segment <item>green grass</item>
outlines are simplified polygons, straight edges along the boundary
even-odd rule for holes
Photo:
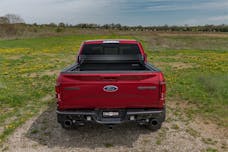
[[[105,143],[104,146],[107,148],[109,148],[113,147],[113,144],[109,143]]]
[[[227,98],[228,92],[228,52],[224,51],[210,51],[188,50],[175,50],[171,51],[161,51],[149,52],[150,56],[151,56],[150,61],[159,67],[163,71],[164,71],[167,82],[167,88],[168,98],[174,97],[179,97],[184,100],[197,105],[198,109],[190,109],[191,111],[196,113],[200,113],[211,118],[215,118],[217,122],[223,125],[227,126],[228,122],[228,112],[227,114],[228,102]]]
[[[208,148],[207,147],[206,152],[218,152],[218,150],[213,148]]]
[[[156,50],[152,49],[153,47],[150,41],[154,36],[150,37],[138,36],[120,36],[112,34],[112,35],[97,36],[81,35],[38,38],[11,40],[0,40],[0,68],[1,72],[0,79],[0,132],[0,143],[19,126],[49,104],[55,102],[54,97],[54,90],[56,75],[61,69],[75,62],[75,57],[79,48],[81,43],[85,40],[92,39],[112,39],[119,38],[136,39],[142,41],[147,52],[149,61],[157,66],[164,72],[167,82],[167,87],[168,99],[173,98],[181,98],[183,103],[187,101],[197,105],[197,109],[191,109],[191,112],[216,119],[220,123],[224,125],[228,124],[228,116],[227,111],[228,105],[227,101],[228,81],[228,52],[225,51],[226,47],[224,43],[228,38],[223,38],[216,39],[216,44],[214,43],[212,50],[199,48],[195,45],[191,49],[189,44],[182,46],[177,41],[177,47],[173,44],[176,40],[186,42],[192,41],[192,37],[186,38],[165,38],[167,45],[172,44],[163,48],[162,43],[156,45]],[[43,101],[43,98],[48,95],[53,96]],[[207,38],[209,43],[213,41],[213,38]],[[207,42],[202,40],[205,44]]]
[[[210,50],[219,51],[227,51],[228,47],[228,42],[227,44],[228,38],[228,34],[220,34],[220,36],[207,36],[207,34],[204,36],[200,34],[196,35],[186,34],[182,33],[176,34],[168,33],[167,31],[166,35],[158,34],[160,33],[156,34],[151,33],[150,35],[140,36],[140,37],[136,35],[137,38],[144,41],[148,44],[146,48],[153,50],[153,51],[170,50],[202,50],[206,51]]]
[[[0,142],[2,141],[19,126],[27,120],[39,112],[42,107],[46,107],[49,103],[54,102],[53,98],[44,101],[41,99],[48,95],[52,95],[54,98],[54,90],[56,75],[63,68],[75,62],[75,58],[77,51],[84,40],[93,39],[127,38],[130,38],[126,36],[119,37],[115,36],[87,36],[80,35],[76,36],[68,36],[58,37],[40,38],[13,40],[6,40],[0,41],[0,67],[1,71],[0,80],[0,128],[3,128],[0,134]],[[58,72],[51,72],[56,71]]]

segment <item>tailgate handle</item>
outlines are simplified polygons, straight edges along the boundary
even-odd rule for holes
[[[102,80],[107,81],[117,81],[118,78],[116,77],[102,77]]]
[[[138,90],[156,90],[157,87],[155,86],[138,86]]]

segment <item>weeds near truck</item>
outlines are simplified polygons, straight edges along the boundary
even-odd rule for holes
[[[165,72],[166,79],[168,84],[168,97],[173,97],[178,96],[187,101],[197,106],[199,108],[191,109],[189,114],[196,113],[200,113],[206,115],[211,118],[216,118],[216,122],[224,125],[228,125],[227,108],[228,104],[227,100],[228,90],[228,53],[225,51],[198,51],[194,50],[182,51],[179,50],[175,51],[158,51],[153,53],[151,61],[156,65],[158,62],[158,66]],[[189,64],[196,65],[194,66],[180,69],[172,67],[172,64],[177,62]],[[169,64],[160,64],[161,61]]]

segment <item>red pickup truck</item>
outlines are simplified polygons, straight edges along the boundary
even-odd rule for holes
[[[76,63],[62,70],[57,79],[56,89],[57,107],[57,119],[64,129],[87,124],[92,122],[109,125],[110,126],[121,123],[134,121],[147,127],[152,130],[156,130],[160,128],[162,123],[165,119],[165,115],[166,111],[165,106],[165,96],[166,88],[164,76],[161,71],[150,64],[147,61],[146,55],[140,42],[133,40],[93,40],[89,41],[85,41],[80,48]]]

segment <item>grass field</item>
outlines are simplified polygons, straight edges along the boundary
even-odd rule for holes
[[[133,34],[120,36],[114,34],[110,35],[87,35],[65,36],[11,40],[0,40],[0,68],[1,72],[0,77],[0,142],[4,141],[8,135],[27,120],[38,113],[41,109],[54,102],[54,88],[56,76],[59,71],[66,66],[73,63],[75,60],[76,53],[79,48],[82,41],[90,39],[113,39],[117,38],[128,39],[136,39],[142,42],[147,53],[149,61],[155,65],[163,71],[167,80],[168,96],[167,104],[169,104],[170,99],[178,101],[180,105],[184,102],[194,106],[188,110],[188,115],[191,117],[199,114],[210,119],[214,120],[219,124],[226,127],[228,126],[228,43],[228,35],[217,36],[177,35],[148,35],[135,35]]]

